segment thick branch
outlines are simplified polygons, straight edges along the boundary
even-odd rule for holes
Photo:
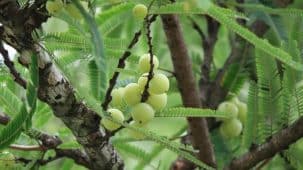
[[[188,53],[181,31],[181,28],[177,16],[173,15],[161,15],[163,26],[167,38],[168,44],[171,54],[177,81],[178,81],[178,86],[180,90],[184,106],[191,107],[201,107],[199,95],[195,80],[193,74],[191,62]],[[213,167],[216,167],[213,148],[210,139],[206,120],[202,118],[188,118],[189,127],[192,134],[192,141],[195,148],[199,151],[198,154],[199,159],[203,161],[207,164]]]
[[[76,99],[73,89],[62,73],[53,64],[50,57],[41,47],[37,42],[34,42],[31,34],[34,29],[40,27],[42,22],[47,19],[47,15],[44,4],[41,2],[41,6],[34,9],[28,8],[19,9],[17,2],[13,0],[5,0],[0,2],[0,21],[3,25],[3,30],[0,30],[0,38],[8,44],[15,48],[22,55],[21,62],[22,64],[26,65],[30,64],[30,57],[33,52],[38,57],[39,67],[39,86],[38,95],[39,99],[50,105],[55,115],[60,118],[73,133],[79,143],[82,145],[90,159],[90,165],[91,169],[123,169],[123,162],[117,154],[113,147],[109,142],[104,131],[100,131],[100,116],[95,112],[91,110],[81,102]],[[7,16],[14,16],[16,17],[4,17]]]
[[[249,169],[253,167],[263,160],[273,157],[276,154],[286,149],[288,149],[289,145],[293,144],[294,143],[303,136],[303,117],[302,117],[290,126],[280,131],[274,135],[265,143],[258,146],[249,152],[232,161],[228,167],[224,168],[229,170],[235,169],[239,170],[244,169]]]

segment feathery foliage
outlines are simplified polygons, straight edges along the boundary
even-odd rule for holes
[[[210,117],[225,118],[229,118],[230,115],[226,113],[220,112],[215,110],[207,109],[194,108],[184,107],[172,107],[174,108],[170,108],[164,109],[156,113],[155,117]]]

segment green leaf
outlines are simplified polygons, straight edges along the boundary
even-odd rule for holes
[[[259,4],[251,4],[245,3],[247,4],[242,3],[244,4],[237,4],[236,6],[245,8],[246,9],[256,11],[261,11],[265,12],[269,14],[279,15],[294,16],[298,16],[302,17],[303,15],[303,11],[302,9],[288,8],[272,8]]]
[[[95,60],[91,60],[88,65],[88,75],[90,86],[91,93],[97,101],[98,100],[102,99],[100,95],[102,94],[101,83],[102,80],[101,79],[100,71],[99,71],[97,66],[95,62]]]
[[[251,145],[255,140],[257,136],[257,128],[255,128],[256,123],[257,125],[258,119],[258,88],[257,84],[252,81],[251,80],[248,95],[248,101],[247,105],[248,107],[247,114],[246,123],[244,127],[243,135],[242,140],[242,144],[245,148],[249,148]]]
[[[20,135],[23,129],[23,126],[27,119],[29,114],[28,115],[27,110],[25,104],[24,104],[21,109],[19,113],[9,122],[7,126],[4,127],[0,132],[0,150],[5,148],[15,141]]]
[[[234,20],[225,15],[221,8],[214,5],[208,10],[208,15],[209,15],[225,26],[233,31],[243,38],[245,39],[252,44],[257,48],[261,50],[268,55],[277,59],[287,65],[297,70],[303,70],[303,65],[293,60],[291,56],[286,52],[285,51],[270,44],[267,40],[259,38],[253,33],[244,27],[240,25]]]
[[[96,64],[98,66],[98,70],[100,73],[100,77],[101,79],[100,83],[101,95],[100,93],[101,100],[102,102],[105,95],[105,91],[107,86],[107,64],[104,52],[103,40],[98,29],[97,23],[96,23],[94,18],[85,10],[78,0],[72,0],[72,1],[79,10],[90,29],[91,39],[93,47],[93,54],[95,58]]]
[[[164,109],[156,113],[155,117],[208,117],[225,118],[229,118],[230,115],[226,113],[215,111],[217,110],[205,109],[198,108],[180,107],[173,107],[175,108],[170,108]]]
[[[0,87],[0,105],[9,116],[14,115],[20,111],[22,104],[21,100],[12,92],[7,88]]]
[[[207,165],[199,160],[193,155],[190,153],[186,151],[182,150],[183,146],[175,142],[173,142],[169,140],[165,137],[161,137],[154,133],[153,132],[144,130],[140,128],[135,128],[127,124],[123,124],[125,127],[135,131],[139,133],[141,133],[145,135],[147,139],[149,139],[162,145],[166,148],[174,152],[180,156],[192,162],[198,166],[207,170],[213,170],[213,168]],[[185,148],[186,150],[189,148]]]

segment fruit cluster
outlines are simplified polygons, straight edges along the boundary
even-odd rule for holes
[[[66,4],[61,1],[63,0],[55,0],[53,1],[47,1],[46,6],[47,11],[51,14],[54,15],[61,11],[63,8],[67,11],[69,15],[77,19],[81,18],[81,16],[78,10],[75,5],[74,5],[71,3],[66,3]]]
[[[230,114],[230,118],[228,119],[221,119],[223,122],[220,127],[220,132],[222,136],[226,138],[230,138],[238,136],[241,134],[243,128],[243,124],[244,124],[246,120],[247,110],[247,105],[244,103],[238,100],[236,97],[228,101],[223,102],[219,105],[217,110],[220,111],[225,112]]]
[[[149,86],[148,90],[149,96],[145,102],[141,102],[143,92],[148,81],[148,73],[151,68],[151,59],[150,54],[143,54],[139,60],[138,67],[142,75],[139,79],[137,83],[129,83],[126,87],[113,89],[111,94],[112,98],[111,105],[113,108],[108,110],[109,115],[113,120],[123,122],[124,120],[124,115],[121,111],[115,108],[119,108],[125,104],[130,107],[131,111],[130,111],[133,121],[132,126],[141,127],[145,126],[149,122],[154,118],[155,111],[163,109],[167,103],[167,92],[169,88],[169,81],[167,77],[163,74],[155,72],[159,66],[159,62],[155,54],[153,57],[153,78],[149,82]],[[111,131],[118,129],[120,125],[108,119],[104,118],[101,123],[105,128]]]

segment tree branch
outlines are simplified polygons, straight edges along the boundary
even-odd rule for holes
[[[162,15],[161,18],[162,18],[163,26],[167,39],[169,48],[170,50],[175,72],[176,73],[176,77],[181,94],[184,106],[189,107],[201,107],[199,95],[195,80],[193,74],[191,62],[188,53],[181,31],[181,28],[177,16],[173,15]],[[200,160],[213,167],[216,167],[213,148],[210,141],[208,129],[206,120],[203,118],[188,118],[189,127],[192,134],[191,137],[193,144],[194,148],[198,150],[198,156]]]
[[[13,62],[9,59],[9,56],[7,51],[4,47],[2,42],[0,42],[0,52],[4,59],[4,62],[6,66],[7,66],[10,71],[10,72],[14,78],[14,81],[18,84],[22,86],[22,87],[26,89],[26,80],[21,77],[20,73],[18,73],[15,67]]]
[[[38,57],[39,69],[39,81],[38,98],[48,104],[52,109],[55,115],[62,120],[67,127],[72,131],[78,142],[82,145],[90,159],[90,165],[91,169],[122,169],[124,165],[123,162],[109,142],[104,131],[101,129],[99,124],[101,117],[95,112],[91,110],[81,102],[76,99],[73,89],[69,83],[62,74],[51,61],[50,56],[33,39],[31,34],[34,29],[40,27],[42,22],[46,20],[48,16],[45,7],[45,3],[43,3],[37,8],[33,9],[29,7],[20,9],[17,2],[14,0],[4,0],[0,2],[0,21],[3,25],[3,30],[0,31],[0,38],[8,44],[15,48],[22,55],[21,63],[24,65],[30,64],[30,57],[33,52]],[[4,17],[6,16],[15,16],[13,17]]]
[[[90,161],[85,153],[78,149],[62,149],[56,148],[58,149],[54,149],[54,150],[56,154],[54,157],[51,157],[45,160],[40,160],[36,161],[41,165],[45,165],[48,164],[48,163],[64,157],[69,158],[73,160],[78,164],[83,166],[87,168],[92,168],[88,165],[90,165]]]
[[[236,170],[248,169],[252,168],[260,162],[267,159],[272,157],[276,154],[290,147],[288,146],[294,143],[303,136],[303,117],[302,117],[299,119],[294,123],[288,127],[278,132],[274,135],[266,142],[258,146],[249,152],[233,160],[232,161],[225,169],[227,170],[238,169]]]

